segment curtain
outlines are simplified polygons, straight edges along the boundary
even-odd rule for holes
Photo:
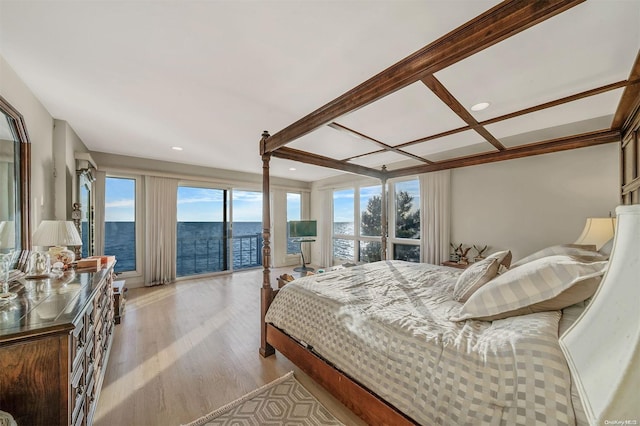
[[[437,265],[444,261],[449,260],[450,222],[450,170],[420,174],[420,195],[422,203],[421,210],[421,261]]]
[[[146,286],[165,284],[174,282],[176,278],[177,193],[178,181],[174,179],[161,177],[145,176],[145,208],[146,212],[145,231],[145,246],[146,252],[144,277]]]
[[[95,195],[93,196],[94,204],[94,244],[95,254],[104,255],[104,254],[111,255],[117,255],[117,253],[104,253],[105,241],[105,195],[106,191],[105,187],[106,183],[106,173],[103,171],[96,171],[96,180],[94,184]]]
[[[320,264],[326,268],[333,266],[333,212],[332,208],[333,204],[333,189],[328,189],[320,191],[320,198],[321,206],[319,226],[319,235],[321,244],[320,249]]]

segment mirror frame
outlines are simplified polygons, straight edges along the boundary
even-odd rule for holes
[[[19,182],[20,186],[19,191],[19,200],[16,213],[20,215],[20,248],[23,252],[31,249],[30,214],[30,206],[31,186],[30,182],[31,170],[31,145],[24,119],[21,113],[17,110],[0,95],[0,111],[12,119],[15,131],[20,143],[20,159]]]

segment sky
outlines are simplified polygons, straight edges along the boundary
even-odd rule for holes
[[[224,191],[219,189],[179,186],[178,194],[177,218],[179,222],[221,222],[223,218],[223,203]],[[105,221],[135,221],[135,179],[115,178],[107,178],[105,206]],[[247,191],[233,190],[233,217],[235,222],[262,222],[262,192]],[[288,194],[288,203],[287,214],[289,219],[300,219],[300,194]]]

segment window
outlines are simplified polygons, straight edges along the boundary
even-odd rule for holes
[[[292,221],[296,221],[301,220],[301,193],[287,193],[287,222]],[[288,237],[288,226],[287,229],[287,254],[300,254],[300,247],[299,243],[295,242],[294,239]]]
[[[227,190],[185,186],[179,186],[177,194],[177,234],[176,273],[178,277],[228,270],[228,225]]]
[[[391,237],[392,249],[394,259],[416,262],[420,262],[420,200],[419,181],[416,179],[412,180],[397,182],[393,185],[394,191],[393,235]]]
[[[376,186],[360,187],[334,191],[333,202],[333,231],[334,235],[333,246],[334,257],[338,262],[351,261],[362,261],[369,262],[381,260],[381,185]]]
[[[381,246],[382,200],[381,185],[365,187],[359,188],[360,200],[359,204],[360,218],[360,251],[359,260],[365,262],[372,262],[381,260]]]
[[[334,191],[333,196],[333,232],[334,236],[333,245],[333,257],[339,261],[353,261],[355,256],[353,236],[355,235],[354,210],[354,199],[355,189],[347,189]]]
[[[262,192],[254,191],[234,190],[232,198],[233,202],[232,214],[233,218],[233,238],[232,242],[233,246],[233,270],[260,267],[262,264],[262,247],[263,243],[262,232]]]
[[[108,255],[117,255],[117,261],[114,272],[127,272],[136,271],[137,261],[136,256],[137,252],[136,248],[136,178],[107,177],[105,183],[105,242],[104,253]]]

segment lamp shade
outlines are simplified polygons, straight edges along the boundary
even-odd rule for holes
[[[10,249],[15,248],[15,221],[2,221],[0,224],[0,250],[5,249]]]
[[[37,246],[82,246],[82,240],[73,222],[69,221],[55,220],[44,220],[39,225],[33,235],[33,244]]]
[[[585,226],[581,234],[575,242],[576,244],[591,245],[595,245],[597,250],[598,250],[605,244],[613,238],[616,224],[615,222],[615,218],[587,218]]]

